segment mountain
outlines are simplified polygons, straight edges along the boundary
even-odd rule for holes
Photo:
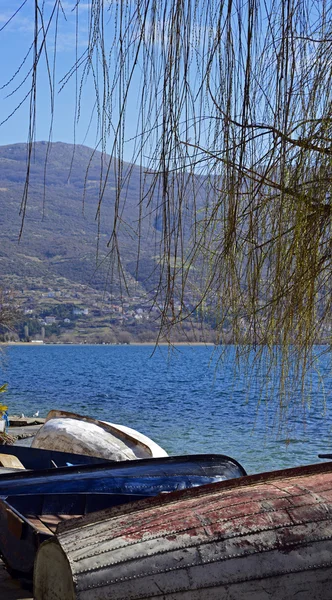
[[[110,162],[110,157],[85,147],[59,143],[38,142],[34,145],[29,176],[28,196],[21,239],[20,236],[23,211],[22,202],[27,170],[27,144],[17,144],[0,147],[0,201],[1,205],[0,260],[1,290],[24,315],[17,329],[17,337],[24,339],[41,336],[54,341],[155,341],[158,332],[159,314],[158,304],[154,305],[155,292],[160,278],[161,233],[163,225],[158,178],[133,164]],[[114,240],[110,239],[116,209],[120,215],[116,243],[120,250],[122,277],[118,273]],[[191,199],[188,186],[187,197],[183,199],[187,216],[185,237],[189,237],[191,213],[198,206]],[[110,165],[99,214],[100,182],[105,182],[105,174]],[[120,166],[122,187],[119,197],[116,193]],[[193,339],[193,325],[188,325],[186,336]],[[148,192],[144,204],[139,201],[143,191]],[[173,309],[180,310],[180,304],[175,302]],[[190,296],[186,300],[190,312]],[[113,255],[110,251],[113,243]]]
[[[116,199],[116,164],[112,163],[103,197],[99,220],[97,214],[101,173],[103,178],[110,158],[83,146],[73,146],[68,144],[39,142],[34,145],[29,184],[29,193],[22,237],[19,242],[19,235],[22,219],[20,212],[26,175],[27,145],[21,144],[0,147],[0,191],[1,213],[0,246],[0,271],[2,276],[30,278],[45,277],[50,279],[62,277],[69,281],[104,289],[110,276],[110,250],[107,246],[112,228]],[[120,201],[126,200],[122,214],[118,242],[121,248],[122,264],[129,286],[134,287],[137,261],[139,206],[139,192],[142,185],[142,174],[139,168],[128,163],[122,163],[125,182]],[[140,248],[141,256],[139,289],[144,287],[144,278],[148,275],[147,270],[153,271],[153,258],[156,254],[159,236],[160,219],[153,209],[149,218],[144,220],[140,234]],[[116,286],[117,278],[115,273],[114,281]]]

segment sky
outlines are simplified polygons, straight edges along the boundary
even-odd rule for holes
[[[47,140],[81,144],[96,147],[100,137],[95,117],[92,113],[95,102],[94,80],[91,75],[83,88],[81,105],[79,116],[76,110],[76,96],[80,89],[80,74],[75,81],[75,73],[63,87],[63,79],[75,62],[77,56],[87,48],[89,32],[89,13],[91,0],[79,0],[78,35],[76,25],[76,0],[61,0],[64,16],[60,11],[56,47],[56,65],[54,77],[54,83],[56,91],[54,99],[55,104],[54,117],[52,122],[50,88],[45,57],[41,58],[38,67],[37,92],[37,121],[35,137],[36,141]],[[0,78],[0,145],[27,142],[29,130],[29,92],[31,85],[31,68],[34,53],[30,51],[34,36],[34,14],[35,0],[0,0],[0,54],[6,58],[2,63]],[[133,161],[136,134],[139,120],[139,101],[144,67],[140,63],[141,55],[136,63],[127,100],[124,137],[126,141],[124,155],[124,160]],[[105,11],[105,25],[106,55],[110,51],[112,40],[115,33],[115,14],[120,4],[117,0],[103,0]],[[55,17],[47,34],[47,49],[50,69],[53,78],[53,69],[55,26]],[[140,36],[134,25],[130,34],[130,56],[128,64],[132,61]],[[57,0],[39,0],[38,4],[44,12],[46,24]],[[145,30],[149,36],[153,30],[155,37],[154,48],[159,48],[161,32],[149,27],[149,20]],[[115,101],[112,117],[112,126],[117,124],[120,102]],[[111,152],[114,137],[111,129],[106,151]],[[193,39],[199,38],[201,34],[200,28],[193,28]],[[112,80],[115,65],[112,62],[109,73]],[[100,68],[98,76],[101,90],[102,73]],[[162,81],[163,73],[157,73],[156,80]],[[115,99],[121,86],[117,80]],[[155,97],[155,102],[160,104],[162,89],[160,95]],[[125,6],[132,8],[129,0]],[[170,17],[166,16],[165,28]],[[152,146],[154,142],[152,134],[151,140]],[[134,17],[133,22],[139,24]],[[115,48],[115,56],[119,48]]]
[[[60,11],[56,47],[56,65],[54,73],[55,101],[54,118],[52,122],[50,86],[48,79],[47,65],[43,55],[38,66],[37,91],[37,121],[35,135],[36,141],[47,140],[81,144],[95,147],[100,138],[95,117],[92,112],[95,102],[94,81],[91,75],[83,89],[80,113],[77,113],[76,97],[80,89],[80,75],[76,80],[75,73],[63,87],[63,79],[75,62],[76,57],[87,48],[89,29],[89,13],[91,0],[79,0],[79,9],[76,14],[75,6],[78,0],[61,0],[64,15]],[[31,67],[33,59],[33,51],[29,53],[34,35],[34,18],[35,0],[0,0],[0,52],[3,59],[0,77],[0,145],[27,141],[29,130],[29,91],[31,84]],[[124,156],[125,160],[132,160],[137,124],[139,117],[139,103],[143,67],[136,64],[127,103],[124,138],[126,140]],[[193,27],[191,33],[197,52],[190,64],[192,71],[191,87],[192,97],[195,97],[196,60],[200,61],[200,51],[204,52],[203,46],[199,47],[201,39],[207,47],[209,35],[212,39],[215,34],[214,23],[204,23]],[[114,14],[119,6],[131,7],[130,0],[122,4],[117,0],[103,0],[105,10],[105,25],[106,53],[109,52],[115,28]],[[56,20],[54,17],[47,35],[47,48],[51,77],[53,77],[53,68],[55,29]],[[44,14],[46,24],[57,0],[38,0],[38,4]],[[160,105],[162,119],[162,88],[152,101]],[[190,142],[195,134],[188,133],[191,125],[186,125],[183,136]],[[116,124],[120,103],[114,107],[111,125]],[[135,32],[131,41],[130,52],[135,52],[139,35],[134,40]],[[191,123],[190,103],[186,105],[186,123]],[[204,138],[204,128],[209,129],[209,122],[199,124],[200,134]],[[110,136],[106,149],[109,153],[112,148],[113,133],[110,129]],[[167,30],[168,23],[173,16],[171,12],[165,16],[164,29]],[[163,81],[163,72],[156,74],[156,80]],[[162,5],[168,8],[173,4],[163,0]],[[159,31],[153,46],[158,49],[158,41]],[[203,6],[205,0],[199,0],[194,4]],[[150,35],[149,20],[145,32]],[[78,13],[78,33],[75,26]],[[151,128],[156,124],[153,116]],[[215,1],[216,11],[218,11],[218,1]],[[102,74],[100,69],[98,76],[102,80]],[[109,13],[110,4],[114,13]],[[109,68],[110,75],[112,79],[112,68]],[[208,105],[204,107],[208,115]],[[120,88],[118,80],[115,87]],[[155,141],[151,135],[152,146]],[[188,13],[188,20],[193,16]],[[165,39],[167,46],[167,33]]]
[[[89,0],[79,0],[78,35],[76,25],[76,0],[61,0],[64,16],[60,11],[56,47],[56,65],[54,73],[54,84],[56,92],[54,98],[55,107],[53,121],[51,114],[51,98],[47,64],[43,55],[38,66],[37,91],[37,120],[35,134],[35,141],[47,140],[81,144],[96,148],[100,139],[100,132],[97,127],[96,114],[93,110],[95,103],[94,81],[91,72],[87,82],[82,88],[82,100],[78,115],[76,97],[80,90],[80,74],[76,79],[74,74],[63,87],[63,81],[76,59],[87,47],[89,31]],[[27,141],[29,132],[29,111],[31,79],[30,71],[33,60],[32,44],[34,36],[34,14],[35,0],[0,0],[0,51],[3,58],[0,79],[0,145],[10,144]],[[139,102],[143,68],[136,64],[127,101],[124,136],[125,143],[123,158],[128,161],[135,162],[135,140],[139,119]],[[109,11],[111,2],[114,13],[120,4],[115,0],[104,0],[106,51],[109,52],[115,29],[115,20]],[[55,17],[46,37],[50,73],[53,78],[54,43],[55,37]],[[39,5],[44,12],[46,24],[52,12],[56,0],[39,0]],[[110,128],[117,123],[120,103],[115,100]],[[105,150],[111,153],[114,136],[111,129]],[[131,52],[135,50],[139,34],[131,43]],[[102,81],[102,74],[100,69],[98,76]],[[109,70],[112,79],[112,66]],[[158,34],[156,43],[158,47]]]
[[[44,140],[58,141],[81,144],[95,147],[97,138],[96,132],[96,121],[91,116],[95,100],[92,84],[84,86],[82,106],[79,120],[75,126],[76,88],[75,75],[63,89],[61,81],[75,61],[77,51],[79,55],[86,48],[88,37],[88,0],[81,0],[79,15],[79,33],[76,37],[76,25],[75,0],[61,1],[66,16],[60,13],[57,41],[57,54],[55,74],[54,78],[56,91],[54,99],[55,104],[54,119],[52,123],[50,89],[45,58],[42,58],[37,83],[37,122],[35,139],[39,141]],[[29,74],[33,59],[33,52],[27,54],[32,43],[34,34],[34,0],[0,0],[0,50],[2,58],[0,81],[0,113],[1,117],[0,134],[0,145],[27,142],[29,129],[29,96],[25,98],[31,85],[31,73]],[[53,71],[55,29],[53,24],[48,33],[48,51],[50,70]],[[54,5],[54,0],[44,0],[44,9],[45,17],[49,17]],[[134,114],[135,108],[134,104],[129,114]],[[135,132],[131,127],[129,117],[130,134]],[[108,26],[112,30],[112,23],[109,19]],[[53,132],[50,134],[51,122]],[[134,128],[134,118],[132,122]]]
[[[7,57],[2,62],[0,81],[2,89],[0,95],[2,121],[11,114],[17,105],[21,103],[28,91],[32,76],[28,74],[32,64],[33,56],[31,51],[21,70],[17,72],[32,43],[34,32],[34,0],[29,0],[7,25],[8,20],[21,5],[23,0],[2,0],[0,11],[0,28],[4,27],[0,33],[0,46],[1,56]],[[2,123],[0,129],[0,141],[1,145],[27,141],[28,132],[29,98],[27,98],[22,105],[6,123]],[[57,94],[56,100],[57,112],[61,113],[61,118],[57,119],[54,125],[55,140],[72,142],[73,130],[72,119],[68,118],[73,109],[70,94]],[[47,140],[49,135],[50,119],[50,97],[46,78],[44,74],[38,80],[38,113],[37,140]],[[62,36],[57,73],[61,73],[72,60],[74,55],[75,39],[71,22],[69,20],[67,29]],[[14,93],[15,89],[20,85],[27,75],[27,81]],[[8,84],[15,73],[17,74],[13,81]]]
[[[59,141],[96,147],[100,139],[96,118],[94,85],[96,80],[90,73],[87,83],[80,88],[80,72],[77,77],[73,74],[63,86],[64,79],[79,55],[86,50],[88,44],[90,0],[80,0],[77,15],[75,8],[77,0],[61,0],[63,11],[59,15],[56,49],[56,64],[54,68],[55,28],[55,17],[47,34],[47,53],[51,76],[54,80],[54,101],[55,107],[53,121],[51,114],[51,97],[47,66],[44,55],[40,58],[37,82],[37,120],[35,134],[35,141],[45,140]],[[29,107],[33,53],[30,48],[34,37],[34,18],[35,0],[0,0],[0,50],[2,59],[0,77],[0,145],[27,142],[29,130]],[[137,62],[128,97],[124,133],[125,145],[124,160],[132,161],[134,141],[139,114],[140,87],[143,67]],[[199,97],[198,88],[194,86],[195,76],[199,84],[200,55],[208,48],[209,38],[214,39],[215,27],[212,22],[192,28],[192,39],[204,40],[205,47],[200,47],[200,40],[196,46],[197,53],[191,63],[192,75],[190,83],[192,98]],[[107,56],[115,33],[114,14],[119,6],[133,6],[130,0],[122,3],[117,0],[103,0],[105,9],[105,35]],[[208,138],[211,119],[209,109],[214,113],[214,107],[209,105],[205,94],[202,115],[208,115],[205,122],[200,121],[198,138],[203,144]],[[38,0],[38,5],[43,12],[46,25],[57,0]],[[219,74],[218,69],[211,72],[215,79],[209,82],[218,94],[223,74]],[[163,71],[155,76],[161,80],[159,96],[156,92],[153,101],[160,106],[162,119],[162,93]],[[139,36],[131,41],[129,65],[133,57]],[[233,99],[236,119],[237,104],[242,108],[241,91]],[[112,113],[111,126],[117,123],[120,101]],[[112,128],[105,148],[109,153],[112,149],[113,133]],[[181,133],[186,140],[191,142],[190,124]],[[241,71],[245,71],[238,52],[236,59],[240,65],[238,78],[241,85]],[[233,4],[241,6],[242,14],[246,22],[245,4],[238,0]],[[76,98],[82,88],[82,100],[78,114]],[[99,66],[97,87],[101,90],[102,73]],[[202,9],[205,0],[197,0],[196,4]],[[168,7],[167,0],[160,0],[160,5]],[[109,70],[111,80],[114,69],[114,62]],[[189,120],[186,112],[186,123],[192,121],[189,107]],[[270,0],[265,0],[262,6],[270,6]],[[116,81],[116,94],[121,87]],[[149,35],[149,20],[145,30]],[[218,0],[210,3],[218,7]],[[110,3],[114,12],[109,13]],[[264,102],[261,111],[264,118]],[[167,31],[167,16],[164,24]],[[164,40],[167,46],[167,32]],[[158,48],[158,34],[155,43]],[[259,101],[255,108],[261,108]],[[199,65],[196,70],[195,59]],[[155,141],[151,135],[152,146]],[[152,130],[155,123],[152,119]]]

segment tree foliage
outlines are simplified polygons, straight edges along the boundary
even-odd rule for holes
[[[88,6],[79,0],[71,6],[76,16],[77,38],[83,12],[88,11],[88,34],[85,48],[76,47],[76,60],[60,83],[55,83],[56,41],[70,6],[58,0],[46,3],[35,0],[35,30],[32,42],[33,63],[31,75],[28,159],[32,157],[37,115],[36,110],[38,71],[42,64],[48,69],[52,114],[54,96],[59,89],[73,81],[76,92],[76,124],[80,118],[86,88],[94,90],[95,102],[90,122],[96,126],[97,147],[102,151],[97,219],[101,217],[103,195],[110,169],[116,172],[115,213],[110,232],[110,255],[121,275],[121,253],[120,232],[125,226],[121,217],[131,170],[122,158],[132,149],[132,161],[142,166],[140,215],[159,224],[156,239],[159,270],[156,301],[163,306],[162,331],[168,331],[181,320],[191,318],[186,301],[190,295],[202,315],[213,308],[222,343],[225,320],[236,341],[268,350],[269,366],[281,351],[282,390],[290,372],[302,377],[312,358],[312,350],[317,339],[330,337],[331,283],[332,34],[331,3],[326,0],[138,0],[91,0]],[[139,259],[141,219],[135,231],[130,231]],[[28,198],[29,166],[21,210],[24,218]],[[133,118],[136,132],[128,142]],[[176,300],[181,306],[180,313],[173,311]],[[137,101],[133,112],[132,96]]]
[[[6,294],[4,290],[0,289],[0,339],[4,340],[7,334],[14,331],[15,326],[20,318],[21,314],[18,308],[15,303],[15,299],[7,292]],[[0,392],[4,391],[0,386]]]

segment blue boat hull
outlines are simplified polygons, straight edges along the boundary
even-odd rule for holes
[[[243,476],[246,472],[241,465],[229,457],[222,455],[195,455],[193,456],[171,457],[97,464],[27,472],[21,471],[0,476],[0,497],[5,497],[9,495],[59,493],[69,493],[140,494],[156,495],[161,492],[166,492],[193,487]]]

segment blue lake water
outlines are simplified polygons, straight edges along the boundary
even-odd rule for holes
[[[332,380],[326,358],[321,360],[320,373],[324,377],[325,395],[314,379],[310,406],[305,411],[298,407],[288,420],[288,432],[278,430],[275,421],[278,398],[269,397],[258,403],[258,392],[248,390],[248,380],[242,376],[235,377],[229,360],[225,365],[218,365],[210,347],[177,347],[170,355],[166,346],[156,350],[148,346],[13,346],[6,349],[1,365],[0,382],[8,381],[8,391],[0,400],[9,405],[9,413],[30,416],[38,410],[43,417],[52,408],[68,410],[133,427],[154,439],[171,454],[206,453],[220,453],[232,456],[242,463],[248,473],[318,462],[317,453],[332,452]]]

